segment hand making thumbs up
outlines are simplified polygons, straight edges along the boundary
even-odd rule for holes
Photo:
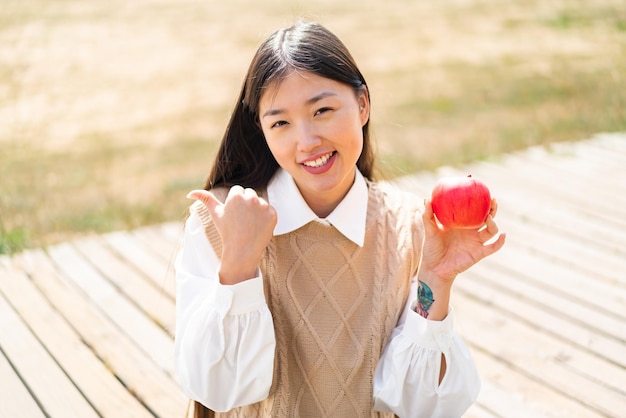
[[[258,265],[263,252],[273,235],[273,231],[277,221],[276,211],[266,200],[258,196],[255,190],[234,185],[230,190],[223,204],[211,192],[204,190],[195,190],[187,194],[187,198],[199,200],[206,206],[220,235],[223,247],[219,274],[221,284],[235,284],[258,276]]]

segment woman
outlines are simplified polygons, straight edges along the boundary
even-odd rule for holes
[[[452,327],[453,313],[449,306],[450,290],[456,275],[503,246],[504,234],[488,246],[483,244],[499,233],[493,220],[495,201],[484,228],[476,231],[442,229],[435,220],[430,203],[420,206],[413,195],[373,181],[374,157],[369,137],[370,97],[367,85],[346,47],[332,33],[317,23],[298,22],[290,28],[278,30],[263,42],[252,61],[204,190],[193,191],[187,196],[197,201],[190,208],[183,247],[177,258],[177,318],[175,352],[176,368],[182,388],[196,403],[196,416],[287,417],[450,417],[461,416],[477,397],[480,381],[467,348]]]

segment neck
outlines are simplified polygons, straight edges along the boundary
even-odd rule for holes
[[[334,191],[322,192],[308,192],[299,188],[304,200],[314,213],[320,218],[325,218],[331,214],[346,196],[354,183],[354,180],[347,189],[339,193],[335,193]]]
[[[333,177],[325,181],[319,181],[310,187],[306,184],[300,184],[294,179],[295,184],[304,200],[313,212],[320,218],[325,218],[332,213],[350,191],[354,184],[356,173],[356,166],[354,170],[341,178]]]
[[[312,202],[306,199],[305,200],[313,212],[320,218],[325,218],[329,216],[337,206],[341,200],[334,202],[322,203],[324,202]]]

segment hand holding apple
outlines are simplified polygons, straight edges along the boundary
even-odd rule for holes
[[[464,177],[446,177],[439,180],[433,189],[431,199],[433,211],[437,219],[445,228],[452,229],[478,229],[484,225],[491,208],[491,198],[490,191],[484,183],[470,176]]]
[[[435,188],[431,199],[426,199],[422,217],[424,228],[424,237],[420,265],[418,272],[418,280],[432,290],[434,302],[428,312],[428,319],[441,320],[447,315],[451,287],[457,275],[466,270],[482,259],[501,249],[505,241],[505,233],[500,233],[494,218],[497,211],[497,201],[492,199],[488,189],[484,184],[470,177],[459,177],[451,179],[444,179]]]

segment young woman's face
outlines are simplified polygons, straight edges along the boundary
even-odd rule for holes
[[[363,137],[362,128],[369,118],[369,102],[365,92],[357,96],[351,86],[311,73],[294,71],[280,82],[270,86],[262,96],[259,105],[259,114],[261,126],[269,148],[280,166],[292,176],[306,202],[318,216],[325,217],[338,205],[353,184],[357,162],[363,147]]]

